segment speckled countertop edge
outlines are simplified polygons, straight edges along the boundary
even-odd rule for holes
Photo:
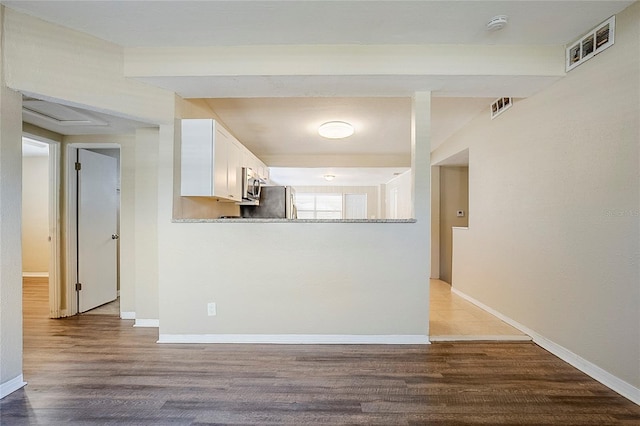
[[[173,219],[172,223],[308,223],[388,223],[416,223],[416,219],[344,219],[340,220],[332,219],[285,219],[251,218],[238,218],[234,219]]]

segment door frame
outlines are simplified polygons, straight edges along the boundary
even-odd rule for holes
[[[77,260],[76,256],[77,242],[76,220],[77,218],[76,212],[77,200],[75,196],[77,189],[76,173],[75,166],[78,149],[117,149],[121,150],[121,145],[117,143],[71,143],[66,146],[65,177],[66,210],[65,231],[66,251],[65,249],[66,261],[66,304],[67,308],[66,316],[76,315],[78,312],[75,285],[77,281],[76,272]]]
[[[38,134],[27,131],[23,131],[22,136],[47,144],[49,149],[48,162],[48,228],[50,247],[48,278],[49,312],[49,318],[58,318],[66,316],[66,309],[61,309],[61,245],[60,212],[60,181],[61,176],[60,172],[61,162],[61,142],[38,135]]]

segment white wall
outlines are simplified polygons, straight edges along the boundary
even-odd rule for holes
[[[572,71],[562,80],[531,98],[517,101],[511,109],[491,122],[488,112],[479,116],[434,152],[433,164],[469,147],[470,208],[469,231],[458,233],[454,244],[453,286],[635,388],[635,401],[640,401],[640,280],[638,261],[640,233],[638,215],[640,204],[639,170],[640,93],[639,40],[640,4],[636,3],[617,17],[615,45]]]
[[[129,319],[134,319],[136,311],[136,258],[135,254],[136,228],[136,202],[135,183],[136,161],[136,139],[134,134],[124,138],[119,138],[120,148],[120,177],[121,181],[120,200],[120,304],[121,315]]]
[[[173,93],[123,77],[124,55],[122,47],[60,26],[54,25],[10,9],[6,9],[4,27],[4,46],[6,57],[6,78],[7,86],[25,93],[37,95],[41,98],[56,100],[68,105],[74,105],[154,124],[171,121],[173,117]]]
[[[157,170],[159,129],[155,128],[149,129],[145,128],[136,130],[135,149],[135,252],[136,322],[138,326],[155,325],[159,317],[158,306],[158,249],[157,226],[158,184],[158,174]]]
[[[179,152],[172,139],[175,129],[161,126],[159,167],[160,181],[158,216],[160,302],[160,340],[191,339],[210,341],[232,335],[397,336],[401,339],[425,342],[428,334],[429,159],[429,133],[422,121],[429,119],[430,98],[428,94],[419,98],[419,130],[414,142],[417,154],[416,176],[420,183],[416,192],[417,222],[407,223],[172,223],[172,193],[174,185],[174,153]],[[207,316],[207,302],[217,303],[217,316]]]
[[[49,234],[49,156],[23,156],[22,161],[22,260],[22,272],[28,274],[47,275],[49,269],[50,245],[48,240]]]

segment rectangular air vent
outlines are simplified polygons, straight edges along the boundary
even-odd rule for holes
[[[607,48],[614,44],[615,16],[611,17],[590,31],[575,42],[570,44],[566,49],[566,70],[567,72],[584,62],[590,59]]]
[[[491,119],[493,119],[512,106],[513,101],[511,97],[504,97],[496,99],[491,105]]]

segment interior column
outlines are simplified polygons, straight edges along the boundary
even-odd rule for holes
[[[430,209],[431,199],[431,187],[430,180],[431,168],[430,164],[431,114],[431,92],[416,92],[413,97],[412,102],[411,133],[411,157],[413,208],[412,216],[416,219],[418,226],[419,239],[423,246],[421,252],[425,253],[423,266],[425,286],[429,286],[430,269],[431,225],[431,213]],[[425,321],[428,325],[428,313]],[[429,298],[424,302],[429,305]]]
[[[0,398],[24,386],[22,371],[22,266],[21,249],[22,155],[21,145],[22,123],[22,98],[20,94],[11,90],[6,87],[2,61],[4,47],[0,45],[0,384]],[[0,35],[3,30],[4,7],[0,6]]]

